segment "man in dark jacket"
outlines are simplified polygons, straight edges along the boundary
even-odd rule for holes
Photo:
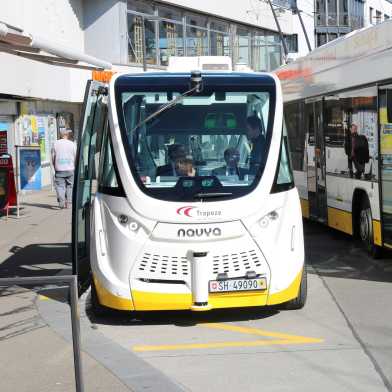
[[[178,175],[176,171],[176,161],[179,159],[185,158],[186,156],[186,152],[184,146],[181,144],[172,144],[167,147],[169,148],[168,149],[169,163],[165,165],[157,167],[156,174],[157,178],[159,176],[176,176]]]
[[[219,167],[213,170],[211,174],[218,176],[224,176],[237,175],[240,180],[243,180],[244,176],[248,172],[244,169],[238,167],[239,159],[240,159],[240,155],[237,149],[230,147],[224,151],[224,157],[226,164],[225,166]]]
[[[251,151],[249,159],[249,174],[256,175],[261,165],[265,153],[266,141],[265,136],[262,132],[262,121],[257,115],[253,115],[246,118],[247,132],[248,139],[251,143]]]
[[[350,177],[352,178],[354,177],[353,168],[353,162],[356,171],[355,174],[355,178],[360,179],[365,169],[365,163],[369,160],[368,155],[369,154],[368,150],[367,142],[365,141],[366,146],[364,148],[362,145],[362,139],[366,137],[358,134],[358,126],[353,122],[350,128],[350,132],[346,134],[345,141],[345,152],[348,158],[348,166]],[[367,154],[367,159],[362,156]],[[363,153],[363,149],[367,149],[365,153]]]

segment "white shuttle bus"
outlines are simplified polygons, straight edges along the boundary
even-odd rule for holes
[[[92,80],[87,87],[82,129],[79,137],[73,208],[73,271],[78,275],[81,289],[91,283],[92,306],[97,313],[108,308],[131,311],[178,310],[203,311],[213,309],[284,304],[289,310],[304,307],[307,290],[300,200],[294,184],[285,131],[282,121],[282,97],[279,79],[271,74],[206,71],[185,72],[164,72],[114,75],[108,84]]]

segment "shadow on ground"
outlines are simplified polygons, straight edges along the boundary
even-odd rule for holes
[[[67,243],[51,243],[47,244],[43,243],[41,244],[32,244],[25,247],[14,246],[8,251],[13,254],[0,264],[0,278],[27,277],[47,277],[59,275],[66,275],[71,274],[72,269],[71,256],[71,244]],[[52,289],[46,289],[42,294],[48,297],[62,302],[67,301],[67,296],[64,291],[56,288]],[[0,287],[0,296],[7,296],[9,291],[8,287]],[[30,285],[20,287],[37,290],[38,286],[34,287]]]
[[[316,222],[304,221],[305,249],[308,266],[308,273],[316,273],[321,276],[384,282],[392,282],[392,256],[390,252],[384,251],[381,259],[373,259],[366,251],[359,242],[354,240],[351,236],[325,226]]]
[[[255,320],[260,320],[274,316],[280,312],[279,307],[265,307],[230,309],[223,309],[213,310],[206,312],[176,311],[138,312],[110,311],[106,314],[98,317],[92,311],[87,303],[86,314],[91,323],[101,325],[121,326],[152,325],[173,325],[181,327],[191,327],[197,324],[210,323],[233,322]]]

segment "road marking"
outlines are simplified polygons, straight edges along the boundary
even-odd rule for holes
[[[177,350],[200,349],[222,348],[233,347],[251,347],[273,345],[313,344],[314,343],[320,343],[324,341],[323,339],[280,333],[253,328],[217,323],[196,324],[207,328],[218,329],[250,335],[269,337],[275,338],[277,339],[267,339],[251,341],[237,341],[221,342],[201,343],[185,344],[163,345],[137,345],[133,347],[133,350],[138,352],[159,351],[170,351]]]

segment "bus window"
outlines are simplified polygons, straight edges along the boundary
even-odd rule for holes
[[[230,197],[238,197],[251,191],[257,184],[261,176],[268,151],[267,143],[263,142],[262,147],[255,144],[259,139],[248,140],[249,132],[247,124],[247,117],[250,113],[258,118],[258,135],[267,141],[272,125],[270,119],[272,108],[270,91],[247,92],[225,91],[225,95],[219,94],[216,98],[214,91],[203,91],[203,95],[181,97],[174,106],[156,116],[150,121],[142,122],[160,109],[169,101],[168,97],[176,99],[181,94],[175,91],[141,92],[126,91],[121,94],[123,122],[125,128],[121,130],[128,149],[129,161],[133,174],[141,189],[152,196],[166,200],[194,200],[194,195],[204,191],[202,177],[217,177],[208,192],[223,192]],[[196,176],[195,180],[191,182],[183,189],[185,182],[179,179],[185,176]],[[181,166],[190,168],[189,171],[177,170]],[[142,180],[149,177],[148,183]],[[184,166],[184,158],[188,162]]]
[[[289,144],[293,166],[293,170],[303,171],[305,170],[304,163],[304,149],[305,145],[304,140],[304,128],[302,125],[302,103],[297,102],[284,105],[284,117],[285,125],[287,128],[287,132],[289,136]]]

